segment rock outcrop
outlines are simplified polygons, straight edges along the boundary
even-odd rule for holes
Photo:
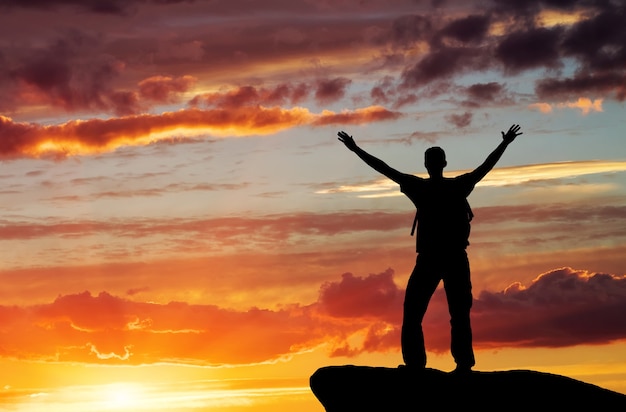
[[[408,411],[414,412],[436,410],[444,411],[461,408],[483,411],[562,410],[603,410],[626,411],[626,395],[563,376],[527,370],[517,370],[486,372],[473,371],[465,374],[449,373],[434,369],[414,370],[404,367],[394,368],[349,366],[329,366],[318,369],[309,379],[312,391],[328,412],[379,411],[389,412]]]

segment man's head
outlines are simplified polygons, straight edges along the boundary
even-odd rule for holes
[[[442,173],[443,169],[447,164],[446,158],[444,150],[440,147],[431,147],[426,150],[425,155],[425,166],[430,175],[437,175]]]

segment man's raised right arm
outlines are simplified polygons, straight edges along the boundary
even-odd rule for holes
[[[400,184],[407,175],[392,168],[383,161],[368,153],[359,147],[351,136],[343,131],[338,132],[339,140],[350,150],[353,152],[368,165],[380,173],[397,183]]]

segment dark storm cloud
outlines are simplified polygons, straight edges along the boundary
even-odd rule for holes
[[[351,80],[344,78],[334,78],[332,79],[322,80],[317,83],[315,93],[315,99],[320,103],[330,103],[340,99],[346,94],[347,88],[350,84]]]
[[[624,339],[626,332],[626,322],[621,318],[626,309],[626,277],[566,268],[561,268],[539,275],[528,288],[518,284],[513,284],[503,291],[495,293],[485,291],[481,293],[473,308],[476,340],[486,343],[533,347],[558,347],[589,343],[603,343]]]
[[[95,13],[112,14],[122,14],[134,1],[114,0],[3,0],[0,4],[0,8],[21,8],[44,9],[55,9],[68,6],[78,9]]]
[[[563,41],[563,50],[566,55],[579,57],[585,68],[597,70],[623,70],[626,65],[626,22],[626,5],[621,8],[612,8],[603,12],[592,18],[579,22],[567,32]]]
[[[15,8],[32,9],[55,10],[65,7],[75,9],[79,11],[101,14],[123,15],[136,10],[139,6],[148,4],[163,5],[186,3],[194,3],[198,0],[2,0],[0,3],[0,8],[10,9]]]
[[[571,269],[566,267],[540,274],[528,287],[516,282],[500,292],[483,291],[474,300],[472,315],[474,346],[478,348],[504,347],[561,347],[585,344],[603,344],[626,338],[626,323],[621,319],[626,307],[626,277],[622,276]],[[365,325],[367,330],[366,337],[360,345],[351,345],[345,341],[336,345],[333,356],[354,356],[360,353],[390,350],[399,348],[402,306],[404,290],[397,287],[393,279],[394,272],[390,269],[382,273],[361,278],[345,272],[340,282],[328,282],[322,286],[317,304],[321,313],[333,318],[349,319],[355,324]],[[448,323],[449,317],[444,293],[440,289],[433,297],[423,324],[427,348],[436,352],[444,352],[449,350],[450,337]]]
[[[515,32],[507,36],[498,46],[495,51],[495,57],[503,63],[506,71],[516,73],[520,71],[533,68],[550,67],[558,67],[562,64],[559,58],[558,44],[562,30],[558,27],[553,29],[539,28],[519,32]]]
[[[198,80],[191,76],[182,76],[177,78],[173,78],[170,76],[154,76],[143,80],[138,84],[140,97],[157,102],[164,103],[172,102],[177,100],[175,95],[185,92]]]
[[[549,100],[557,100],[565,98],[574,98],[581,95],[605,96],[614,94],[617,100],[622,101],[626,100],[626,73],[605,73],[597,74],[581,73],[572,78],[548,78],[538,81],[536,87],[536,94],[540,99]]]
[[[253,106],[260,105],[264,106],[287,105],[297,104],[307,97],[310,93],[312,86],[302,83],[293,84],[289,83],[283,83],[270,87],[265,87],[243,86],[221,92],[208,93],[196,96],[188,102],[192,106],[204,105],[210,107],[233,108],[244,106]]]
[[[490,21],[490,17],[486,15],[472,15],[456,20],[450,23],[441,30],[440,34],[457,40],[463,43],[480,42],[486,36]]]
[[[586,0],[552,1],[529,0],[476,3],[464,2],[462,8],[448,9],[449,3],[443,2],[434,9],[431,3],[369,1],[366,5],[348,0],[340,4],[276,1],[249,4],[244,13],[232,2],[142,0],[129,2],[55,0],[51,1],[5,1],[0,30],[2,36],[14,35],[24,41],[0,43],[0,91],[6,97],[0,104],[3,114],[23,113],[32,108],[49,108],[51,112],[112,114],[118,116],[140,114],[161,105],[177,103],[196,86],[201,90],[190,105],[236,104],[237,99],[261,105],[294,105],[311,98],[321,105],[368,100],[370,104],[390,104],[393,108],[406,107],[422,99],[442,98],[459,91],[461,76],[480,74],[515,76],[531,69],[543,74],[535,88],[537,99],[579,98],[593,92],[593,97],[623,100],[626,59],[626,6],[615,2]],[[452,98],[462,109],[501,101],[513,102],[515,90],[504,96],[504,81],[499,93],[493,85],[467,88],[467,98]],[[369,81],[369,93],[358,93],[356,72]],[[42,12],[55,13],[50,25],[41,25]],[[167,16],[176,16],[174,29]],[[110,18],[124,24],[111,25]],[[20,23],[10,21],[13,15]]]
[[[470,100],[474,101],[483,102],[492,102],[496,100],[503,93],[504,87],[500,84],[496,82],[491,82],[487,83],[480,83],[474,84],[467,88],[466,92]]]
[[[409,45],[417,41],[429,39],[433,31],[433,24],[430,18],[422,15],[407,15],[397,18],[392,22],[391,35],[392,40],[397,43],[403,45]]]
[[[442,47],[441,49],[431,52],[413,66],[408,68],[402,73],[403,86],[410,87],[420,87],[438,80],[450,78],[454,75],[475,69],[479,69],[485,67],[484,57],[481,51],[469,48],[453,47]]]
[[[590,1],[498,1],[493,9],[468,15],[446,23],[439,17],[410,16],[396,19],[393,26],[394,39],[398,41],[428,44],[428,51],[417,60],[406,67],[401,76],[401,89],[419,89],[445,79],[451,79],[467,73],[489,70],[501,70],[508,75],[515,75],[528,70],[545,70],[547,75],[536,83],[537,98],[544,99],[577,98],[589,93],[597,97],[614,98],[621,101],[625,99],[626,37],[626,6],[612,2]],[[577,21],[540,26],[541,14],[547,10],[566,13],[579,13],[580,17]],[[463,104],[473,106],[482,98],[493,101],[497,92],[485,86],[468,89],[470,99]],[[564,77],[556,70],[565,67],[565,58],[574,58],[568,64],[578,69],[573,77]],[[389,100],[389,89],[378,87],[372,90],[372,98],[383,102]],[[495,35],[489,31],[490,25],[495,23],[508,25],[510,31]],[[452,47],[449,40],[457,41]],[[488,96],[483,93],[493,93]]]
[[[12,81],[17,83],[23,94],[27,94],[32,101],[62,108],[68,111],[101,110],[119,113],[129,111],[134,104],[131,98],[111,89],[111,83],[124,71],[124,63],[110,55],[98,53],[103,44],[100,38],[77,31],[71,31],[45,47],[30,50],[20,55],[13,56],[7,63],[5,70],[6,77],[0,81]]]

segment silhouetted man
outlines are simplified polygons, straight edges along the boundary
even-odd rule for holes
[[[445,153],[440,147],[431,147],[425,151],[425,166],[429,175],[427,179],[400,172],[358,147],[353,138],[343,131],[338,133],[339,140],[371,167],[400,185],[400,190],[416,205],[417,211],[413,229],[417,222],[416,247],[417,254],[416,263],[407,285],[405,299],[401,341],[403,360],[408,367],[423,369],[426,365],[426,353],[422,328],[422,321],[429,302],[440,281],[443,280],[451,319],[451,352],[456,363],[456,372],[469,372],[475,363],[472,345],[470,318],[472,302],[470,271],[466,248],[469,244],[470,222],[472,215],[467,199],[477,183],[493,168],[509,144],[519,135],[520,125],[513,125],[506,133],[502,132],[502,141],[480,166],[471,172],[452,178],[443,177],[443,169],[447,165]]]

